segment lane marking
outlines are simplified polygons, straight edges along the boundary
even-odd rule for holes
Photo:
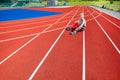
[[[85,17],[90,16],[90,14],[87,14]],[[94,11],[91,13],[92,14],[96,11]]]
[[[40,62],[33,72],[30,76],[28,80],[32,80],[35,75],[41,66],[48,56],[58,41],[61,37],[65,30],[64,28],[62,31],[55,41],[50,48],[46,54]],[[79,10],[78,8],[76,11],[69,22],[68,22],[66,26],[68,26],[77,13]]]
[[[82,65],[82,80],[86,80],[86,58],[85,45],[85,31],[83,31],[83,55],[82,53],[83,57],[82,55],[82,62],[83,60]]]
[[[56,19],[52,19],[45,21],[47,20],[41,21],[40,21],[35,22],[37,21],[33,22],[29,23],[31,22],[27,23],[23,22],[24,23],[15,24],[15,23],[9,26],[1,26],[0,28],[9,28],[18,27],[26,25],[37,24],[38,23],[50,21],[55,21],[57,19],[55,18]]]
[[[62,17],[60,16],[61,17],[57,17],[53,19],[54,18],[50,19],[47,20],[45,18],[44,21],[42,20],[37,22],[33,22],[29,23],[31,22],[27,23],[21,23],[20,25],[20,23],[16,25],[9,26],[5,27],[0,27],[1,28],[10,28],[23,26],[28,25],[29,26],[31,24],[35,24],[43,22],[53,21],[54,21],[58,20],[56,19]],[[67,18],[71,17],[72,16],[68,16]]]
[[[31,19],[21,19],[26,21],[21,22],[21,20],[12,20],[12,21],[6,21],[6,22],[1,23],[1,25],[4,25],[4,24],[6,25],[6,24],[9,25],[9,24],[12,24],[13,25],[17,23],[21,24],[25,22],[30,23],[34,21],[36,22],[36,21],[42,21],[42,19],[44,19],[44,20],[49,20],[49,17],[51,19],[51,17],[50,16],[47,16],[43,18],[31,18]],[[59,17],[62,16],[63,14],[60,14],[60,15],[54,16],[52,17],[52,20],[55,17],[56,18],[56,17]],[[18,21],[18,22],[16,22],[16,21]],[[12,23],[13,21],[14,23]],[[35,20],[34,20],[35,19]],[[15,21],[15,22],[14,21]],[[20,21],[20,22],[19,21]]]
[[[95,20],[103,32],[111,43],[118,53],[120,54],[120,50],[119,49],[116,45],[112,40],[105,30],[103,28],[99,22],[95,19]],[[94,17],[92,13],[91,15]],[[87,10],[89,11],[88,8]]]
[[[98,10],[112,17],[118,19],[116,20],[120,20],[120,18],[117,17],[105,12],[98,9],[96,10]],[[96,9],[95,7],[91,6],[92,8]]]
[[[109,19],[102,15],[101,16],[103,17],[107,20],[118,28],[120,29],[120,26],[119,26],[115,23]]]
[[[83,36],[83,47],[82,60],[82,80],[86,80],[86,64],[85,59],[86,61],[85,57],[86,59],[85,52],[85,30],[82,32]],[[84,5],[82,11],[84,14]]]
[[[112,40],[105,30],[103,28],[99,22],[95,19],[95,20],[101,29],[107,37],[112,44],[119,54],[120,54],[120,51],[116,45]]]
[[[87,22],[97,18],[103,14],[101,13],[95,17],[91,18],[92,19],[87,20]]]
[[[0,41],[1,42],[5,42],[6,41],[19,39],[24,38],[38,34],[39,33],[34,33],[32,34],[31,34],[23,36],[12,38],[1,40]],[[87,22],[88,22],[100,16],[102,14],[100,13],[99,15],[93,18],[87,20]],[[77,20],[79,18],[74,18],[74,20]],[[60,23],[62,22],[57,22]],[[38,25],[37,27],[39,27]],[[12,32],[12,31],[11,30],[11,32]],[[41,33],[41,32],[40,31],[40,33]]]
[[[46,25],[36,26],[28,28],[25,28],[13,30],[2,32],[0,32],[0,34],[5,34],[15,32],[21,31],[28,30],[36,28],[40,28],[45,27],[51,25],[49,24]]]
[[[12,53],[7,57],[0,62],[1,65],[3,63],[10,58],[19,51],[31,42],[39,36],[40,36],[41,33],[39,33],[27,42],[24,44],[19,48]],[[73,11],[71,11],[67,13],[56,21],[48,27],[43,30],[42,32],[44,32],[50,28],[55,24],[65,17],[66,16],[72,12]]]
[[[47,26],[51,25],[49,24],[45,25],[35,26],[34,27],[26,28],[14,30],[10,31],[0,32],[0,34],[4,34],[9,33],[21,31],[32,29],[39,28],[46,26]],[[61,23],[67,22],[69,20],[65,20],[65,21],[58,22],[58,24]],[[93,19],[95,18],[90,18],[92,19],[86,20],[89,21]],[[96,18],[100,16],[99,14],[98,16],[94,17]],[[75,21],[77,19],[76,17]]]
[[[29,37],[34,36],[40,33],[40,34],[44,34],[50,32],[51,32],[65,28],[66,27],[62,27],[58,28],[50,30],[43,32],[35,33],[23,36],[12,38],[8,39],[0,40],[0,42],[4,42],[8,41],[15,40],[23,38],[25,38]]]
[[[108,18],[102,15],[101,16],[114,25],[118,28],[120,29],[120,26],[115,23]],[[105,13],[106,14],[105,12],[102,12],[103,11],[97,10],[100,11],[101,13]],[[116,18],[117,20],[120,20]],[[112,15],[111,17],[113,17]],[[94,7],[93,8],[95,9]],[[98,12],[96,11],[98,13]],[[108,14],[107,14],[108,15]],[[114,17],[115,18],[115,17]]]
[[[10,31],[0,32],[0,34],[3,34],[15,32],[27,30],[38,28],[45,27],[50,25],[52,24],[48,24],[44,25],[36,26],[33,27],[20,29]],[[68,22],[66,21],[60,21],[62,22],[58,22],[58,24],[61,23]]]

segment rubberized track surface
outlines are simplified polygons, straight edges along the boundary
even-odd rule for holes
[[[27,9],[34,10],[38,10],[55,11],[64,12],[64,14],[54,15],[56,16],[50,16],[42,18],[38,18],[22,20],[19,20],[7,22],[0,22],[0,77],[1,75],[0,80],[28,80],[26,79],[33,80],[120,80],[120,36],[119,38],[120,30],[120,20],[117,19],[104,13],[97,10],[89,6],[73,6],[75,7],[64,8],[56,9],[58,8],[51,9],[53,8],[25,8]],[[84,11],[85,16],[86,21],[87,19],[87,28],[85,31],[79,32],[75,35],[69,35],[70,32],[65,30],[65,27],[72,25],[75,20],[79,19],[79,14]]]

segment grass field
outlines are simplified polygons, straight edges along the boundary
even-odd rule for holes
[[[94,5],[100,7],[102,7],[104,4],[105,8],[115,11],[120,11],[120,1],[114,1],[113,4],[109,4],[111,3],[108,1],[81,1],[79,2],[67,2],[67,4],[71,6],[72,5]],[[48,2],[43,2],[42,4],[38,3],[31,3],[25,6],[40,6],[41,4],[41,6],[45,5],[46,7],[47,3]],[[62,5],[64,3],[60,2],[59,1],[59,5]]]
[[[93,5],[98,7],[102,7],[104,4],[104,8],[109,9],[115,11],[120,11],[120,1],[114,1],[113,4],[109,4],[111,3],[108,1],[81,1],[79,2],[68,2],[68,5]]]
[[[110,6],[110,2],[108,1],[81,1],[79,2],[68,2],[69,5],[75,5],[86,4],[88,5],[97,4],[95,5],[100,4],[109,4]],[[120,5],[120,1],[114,1],[113,4],[116,5]]]
[[[71,5],[73,6],[73,5],[94,5],[94,6],[101,7],[104,5],[104,8],[109,9],[114,11],[119,11],[120,12],[120,1],[114,1],[113,4],[110,4],[110,2],[109,1],[80,1],[79,3],[77,0],[76,2],[72,2],[71,0],[70,2],[67,2],[67,5],[71,6]],[[47,2],[45,1],[41,4],[41,3],[29,3],[29,4],[27,4],[25,6],[21,6],[21,7],[36,7],[36,6],[47,6]],[[57,4],[62,5],[63,4],[63,2],[60,2]],[[1,5],[0,5],[0,8],[3,8],[3,7],[1,7]],[[8,8],[9,6],[7,6]],[[4,6],[5,7],[5,6]]]

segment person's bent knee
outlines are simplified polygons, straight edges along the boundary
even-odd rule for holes
[[[73,29],[69,27],[67,27],[67,28],[65,29],[69,31]]]

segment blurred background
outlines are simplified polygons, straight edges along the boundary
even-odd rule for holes
[[[107,9],[114,11],[120,12],[120,0],[0,0],[0,9],[4,8],[19,7],[34,7],[49,6],[67,6],[82,5],[90,5],[102,8]]]

